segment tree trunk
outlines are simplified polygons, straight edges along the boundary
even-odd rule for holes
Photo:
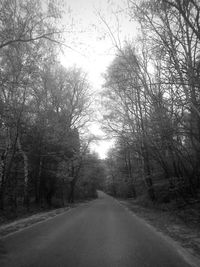
[[[38,159],[37,169],[35,175],[35,203],[38,205],[40,202],[40,182],[42,170],[42,166],[43,162],[42,163],[42,158],[39,154],[39,161]]]
[[[70,191],[68,201],[70,203],[74,203],[74,194],[75,184],[73,179],[70,183]]]
[[[6,146],[5,151],[3,152],[1,156],[0,167],[0,209],[3,210],[4,208],[4,201],[6,186],[7,179],[9,175],[9,171],[12,165],[12,163],[11,161],[13,160],[15,152],[15,148],[16,144],[14,142],[14,147],[11,159],[10,160],[8,168],[7,169],[6,163],[7,165],[7,159],[9,151],[11,147],[10,133],[10,129],[8,128],[7,127]]]
[[[29,173],[28,172],[28,158],[26,154],[23,150],[21,146],[21,145],[19,137],[18,136],[17,143],[17,144],[19,151],[21,154],[23,158],[24,166],[24,204],[27,208],[28,210],[29,208],[29,201],[30,201],[29,199],[28,184],[29,179],[28,178]]]
[[[4,151],[1,157],[0,166],[0,209],[3,210],[4,208],[4,203],[5,187],[5,169],[6,161],[7,151],[8,150]]]
[[[136,188],[135,190],[135,185],[132,183],[131,187],[132,197],[135,198],[137,197]]]
[[[143,146],[141,149],[142,168],[143,169],[142,171],[143,179],[147,188],[147,190],[149,197],[152,201],[155,201],[156,199],[155,192],[152,179],[151,176],[151,172],[150,168],[149,159],[148,151],[146,151],[146,147]]]

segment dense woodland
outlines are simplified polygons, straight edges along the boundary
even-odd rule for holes
[[[62,17],[62,6],[56,5],[55,1],[25,0],[1,0],[0,5],[0,139],[0,209],[7,211],[16,211],[18,207],[24,206],[29,209],[30,205],[59,207],[69,202],[74,202],[74,198],[82,199],[96,196],[96,189],[103,171],[101,164],[96,155],[89,152],[89,146],[91,138],[84,138],[80,135],[86,123],[90,120],[91,114],[90,106],[92,99],[86,73],[81,69],[74,67],[66,69],[59,63],[58,56],[65,44],[62,33],[71,31],[70,27],[63,28],[60,21]]]
[[[140,33],[137,40],[130,42],[121,47],[108,26],[117,50],[115,58],[105,74],[105,80],[104,91],[102,95],[102,102],[106,108],[104,118],[107,123],[105,128],[109,134],[117,137],[116,145],[110,152],[107,162],[108,169],[107,188],[112,194],[124,197],[136,197],[142,194],[148,194],[150,200],[155,201],[168,202],[172,200],[180,200],[184,203],[190,203],[199,199],[200,177],[200,2],[196,0],[168,0],[134,1],[128,0],[128,12],[129,19],[137,22]]]

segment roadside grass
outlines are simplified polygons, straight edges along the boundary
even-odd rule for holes
[[[82,200],[76,201],[74,203],[65,205],[65,206],[57,208],[53,207],[50,208],[46,207],[38,207],[33,205],[31,206],[29,211],[22,207],[18,207],[18,208],[15,212],[9,211],[5,211],[4,213],[0,213],[0,238],[1,238],[10,234],[11,233],[18,231],[34,224],[48,219],[54,217],[59,214],[63,213],[71,209],[93,200],[94,199],[88,199],[90,198]]]
[[[145,220],[159,231],[170,237],[174,240],[178,242],[181,246],[187,249],[191,254],[200,259],[200,203],[198,202],[189,205],[181,202],[177,203],[177,201],[172,201],[169,203],[152,203],[144,196],[135,199],[121,199],[120,202],[137,215]]]
[[[45,220],[53,217],[70,209],[70,207],[64,207],[66,208],[61,208],[54,210],[53,210],[46,212],[42,212],[33,214],[17,220],[13,221],[9,223],[5,223],[1,225],[0,226],[0,237],[3,237],[9,234],[17,231],[27,227],[31,225]]]

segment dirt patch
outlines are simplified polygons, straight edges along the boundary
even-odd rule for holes
[[[163,210],[157,207],[146,207],[139,205],[135,200],[129,199],[131,200],[120,200],[120,203],[124,205],[133,212],[140,217],[146,220],[147,222],[166,235],[169,236],[179,244],[186,249],[194,256],[200,259],[200,227],[198,217],[191,217],[191,210],[187,208],[183,210]],[[182,217],[183,212],[184,216]]]

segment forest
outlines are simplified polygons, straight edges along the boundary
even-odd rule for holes
[[[129,0],[127,8],[130,19],[136,21],[140,30],[137,39],[126,43],[122,48],[113,33],[112,37],[116,48],[116,56],[106,72],[104,88],[102,95],[102,102],[105,107],[104,119],[107,123],[104,127],[108,134],[116,136],[117,141],[115,147],[110,150],[107,162],[108,171],[107,188],[113,194],[122,197],[131,197],[135,198],[144,194],[148,195],[150,201],[166,203],[174,200],[183,204],[198,202],[199,198],[200,178],[200,74],[200,2],[195,0],[181,1],[177,0],[145,1],[133,1]],[[112,33],[108,25],[108,30]]]
[[[199,202],[200,176],[200,4],[198,0],[162,0],[140,1],[128,0],[126,9],[121,11],[138,25],[137,39],[124,41],[122,46],[104,17],[100,16],[115,47],[115,56],[104,75],[104,84],[100,94],[101,110],[103,118],[102,127],[108,138],[115,138],[115,144],[110,150],[106,159],[102,160],[94,153],[90,151],[90,144],[96,137],[84,133],[88,122],[92,122],[94,111],[92,107],[93,97],[90,84],[86,72],[78,67],[65,68],[59,61],[60,52],[66,44],[62,32],[70,32],[70,25],[64,29],[61,22],[63,13],[62,6],[55,1],[44,2],[40,0],[0,0],[0,7],[0,209],[2,213],[7,212],[16,213],[19,208],[29,209],[34,205],[38,207],[60,207],[77,200],[95,198],[97,189],[101,189],[116,197],[123,198],[135,198],[146,195],[151,202],[167,203],[174,201],[186,204]]]
[[[90,119],[92,113],[90,106],[92,98],[86,72],[77,67],[66,68],[61,65],[58,56],[64,43],[62,32],[67,31],[61,27],[59,22],[62,17],[62,8],[52,1],[45,2],[38,0],[31,1],[3,0],[0,4],[0,113],[0,208],[3,213],[15,214],[19,208],[23,207],[28,210],[33,204],[39,207],[60,207],[66,204],[74,202],[74,197],[81,199],[96,197],[96,187],[101,183],[100,179],[103,169],[97,155],[89,152],[89,147],[92,137],[84,137],[80,135],[85,125]]]

